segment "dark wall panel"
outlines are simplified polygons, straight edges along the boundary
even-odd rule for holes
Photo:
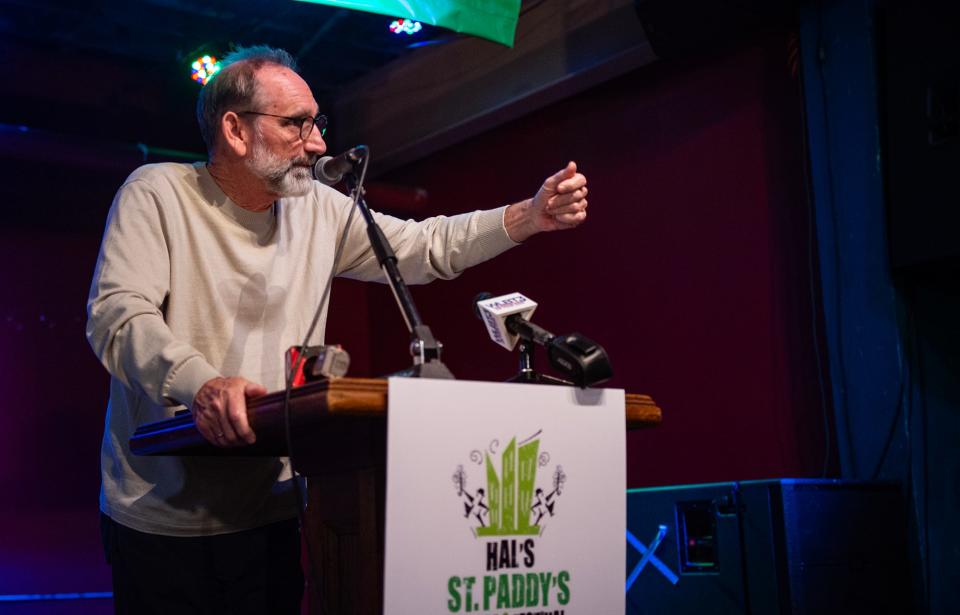
[[[470,311],[470,299],[480,290],[502,293],[519,290],[541,303],[535,320],[557,333],[578,330],[606,346],[617,374],[611,385],[649,394],[665,409],[662,428],[629,435],[629,479],[630,485],[819,474],[823,461],[823,417],[813,344],[815,311],[811,309],[809,216],[802,173],[800,99],[789,63],[790,38],[783,33],[723,55],[659,63],[538,112],[390,174],[389,181],[426,187],[430,195],[430,212],[449,213],[493,206],[531,195],[545,176],[574,159],[589,178],[590,220],[577,231],[541,236],[454,281],[413,289],[422,313],[446,347],[446,358],[458,378],[504,379],[514,371],[515,358],[492,344]],[[386,287],[370,289],[375,374],[406,366],[404,327]]]

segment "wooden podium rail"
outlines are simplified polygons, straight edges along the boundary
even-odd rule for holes
[[[248,402],[248,420],[258,439],[255,445],[240,448],[226,449],[213,446],[205,440],[197,430],[189,413],[164,421],[144,425],[137,429],[130,441],[131,452],[138,455],[200,455],[281,456],[287,454],[285,439],[283,435],[283,406],[284,392],[278,391]],[[351,378],[339,378],[310,384],[292,390],[290,403],[291,423],[297,427],[294,449],[296,455],[296,441],[323,429],[325,423],[338,419],[385,419],[387,412],[387,381],[383,379]],[[626,425],[628,430],[659,426],[662,419],[661,410],[649,396],[627,393],[626,398]]]
[[[386,418],[388,411],[388,387],[385,379],[340,378],[301,386],[291,391],[290,408],[293,457],[297,470],[307,478],[308,489],[304,531],[320,587],[319,592],[306,591],[310,613],[374,615],[382,610],[386,457]],[[248,419],[257,437],[255,445],[226,449],[213,446],[200,435],[189,413],[138,428],[129,443],[134,455],[244,456],[288,456],[284,427],[283,406],[284,394],[281,390],[248,402]],[[661,411],[648,395],[626,394],[626,429],[654,427],[661,423]],[[322,605],[317,602],[316,595],[321,595]]]

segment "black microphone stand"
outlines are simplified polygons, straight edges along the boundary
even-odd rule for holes
[[[441,360],[442,343],[435,339],[430,329],[422,320],[407,286],[398,269],[396,255],[373,216],[364,198],[362,185],[355,172],[351,171],[344,176],[353,197],[367,225],[367,234],[372,248],[385,275],[411,335],[410,352],[413,358],[413,367],[391,374],[392,376],[449,379],[454,379],[453,375]],[[362,146],[365,159],[368,155],[366,147]]]
[[[518,373],[506,380],[509,382],[574,386],[574,382],[538,372],[534,369],[534,351],[535,347],[533,341],[521,337],[518,341],[517,347],[519,354],[519,368]]]

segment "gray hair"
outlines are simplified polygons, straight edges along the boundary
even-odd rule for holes
[[[213,152],[218,137],[220,122],[224,113],[231,110],[239,110],[253,106],[258,93],[258,86],[255,76],[256,71],[265,65],[272,64],[298,71],[295,59],[287,51],[262,45],[247,47],[239,47],[227,55],[221,63],[221,69],[200,91],[197,103],[196,114],[201,134],[209,153]]]

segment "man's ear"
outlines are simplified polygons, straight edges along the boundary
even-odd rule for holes
[[[228,111],[221,116],[220,129],[224,144],[234,155],[242,157],[246,155],[251,147],[252,131],[240,119],[237,113],[232,111]]]

